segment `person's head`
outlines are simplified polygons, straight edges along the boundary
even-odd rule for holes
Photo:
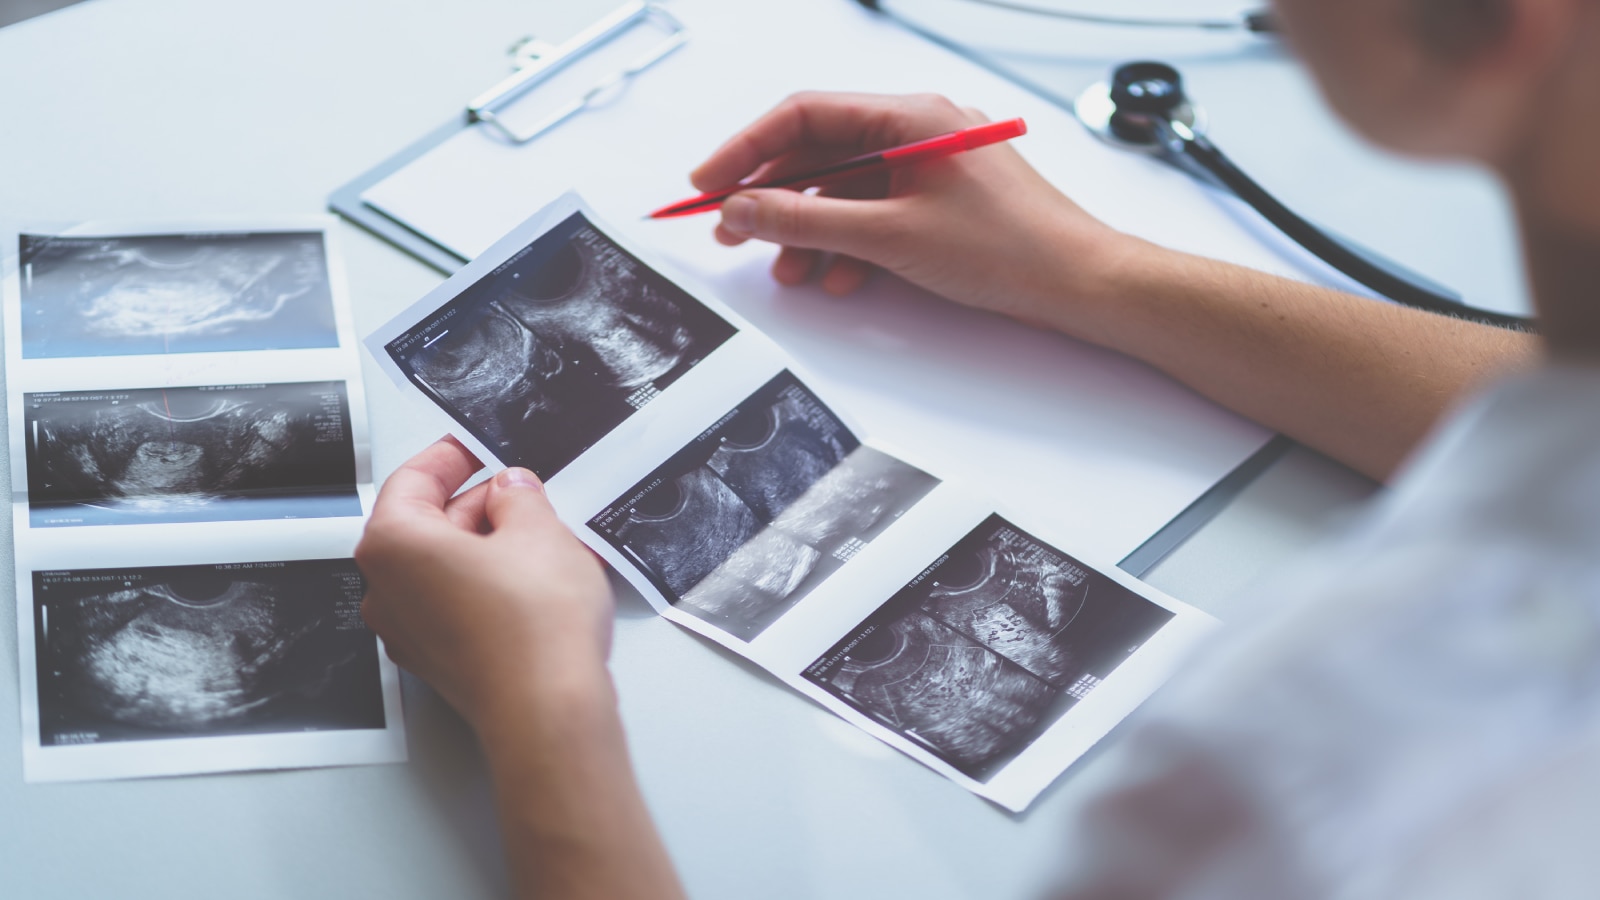
[[[1535,257],[1555,239],[1579,246],[1600,247],[1600,0],[1276,0],[1277,10],[1296,49],[1313,71],[1329,101],[1354,127],[1379,144],[1408,154],[1471,159],[1493,167],[1509,185],[1529,233],[1528,249]],[[1593,272],[1568,271],[1556,284],[1541,276],[1537,257],[1533,268],[1541,305],[1583,282],[1596,295],[1590,314],[1600,316],[1600,283]]]
[[[1600,114],[1600,6],[1596,0],[1277,0],[1277,8],[1294,45],[1314,72],[1331,102],[1352,124],[1375,141],[1401,151],[1429,155],[1464,156],[1497,165],[1506,163],[1529,133],[1534,116]],[[1588,102],[1576,109],[1556,106],[1564,101]]]

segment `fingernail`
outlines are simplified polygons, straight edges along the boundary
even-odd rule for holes
[[[729,198],[721,205],[722,225],[728,230],[740,235],[751,235],[754,229],[757,203],[755,199],[741,194]]]
[[[529,488],[542,491],[544,487],[534,473],[524,468],[507,468],[496,475],[497,486],[504,489],[519,488]]]

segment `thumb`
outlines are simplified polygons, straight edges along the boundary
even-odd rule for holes
[[[539,480],[531,471],[521,468],[511,468],[498,473],[494,478],[485,502],[485,514],[494,533],[513,532],[538,540],[546,534],[564,532],[565,528],[557,517]]]
[[[721,208],[722,226],[736,235],[772,242],[785,246],[834,252],[873,262],[881,252],[887,200],[863,200],[828,197],[781,189],[741,191],[724,201]]]

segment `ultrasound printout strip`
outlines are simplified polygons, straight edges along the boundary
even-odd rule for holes
[[[880,443],[835,405],[796,361],[736,313],[603,223],[581,199],[571,193],[552,203],[442,285],[369,335],[365,343],[384,372],[489,467],[525,466],[540,475],[556,512],[663,616],[754,661],[806,696],[976,793],[1019,811],[1155,689],[1215,622],[1116,569],[1062,549],[1032,518],[958,484],[903,450]]]
[[[401,761],[406,756],[396,670],[359,616],[365,582],[350,557],[374,494],[359,360],[341,262],[324,216],[257,222],[103,223],[20,237],[18,266],[3,283],[25,780],[64,781]]]

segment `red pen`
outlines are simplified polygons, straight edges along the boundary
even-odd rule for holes
[[[761,188],[792,188],[801,190],[840,182],[873,172],[883,171],[964,152],[1019,137],[1027,132],[1024,119],[1016,118],[976,126],[896,147],[858,156],[813,171],[760,182],[742,183],[723,190],[707,193],[663,207],[650,214],[649,218],[660,219],[693,215],[718,208],[725,199],[743,190]]]

